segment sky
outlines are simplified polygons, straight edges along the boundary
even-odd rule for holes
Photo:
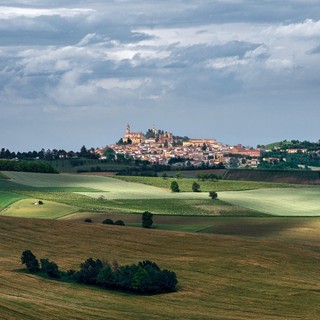
[[[130,124],[132,131],[144,132],[153,127],[191,138],[212,138],[229,145],[241,144],[251,146],[292,139],[318,141],[320,128],[320,0],[161,0],[110,0],[76,1],[0,0],[0,146],[15,151],[50,149],[80,150],[81,146],[98,147],[117,142],[124,134],[126,123]]]

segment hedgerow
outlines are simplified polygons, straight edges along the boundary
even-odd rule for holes
[[[98,259],[89,258],[80,264],[80,270],[74,270],[60,271],[56,263],[45,258],[41,260],[41,268],[38,261],[33,253],[29,250],[25,250],[22,254],[21,259],[22,264],[25,264],[28,271],[33,273],[44,274],[52,278],[77,282],[89,285],[99,286],[103,288],[145,294],[155,294],[172,292],[176,291],[178,281],[175,273],[165,269],[161,270],[156,263],[148,260],[142,261],[137,264],[120,266],[114,261],[112,265],[105,261]]]

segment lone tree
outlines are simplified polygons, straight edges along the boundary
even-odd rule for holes
[[[193,182],[192,187],[192,191],[195,192],[200,192],[200,184],[196,182]]]
[[[142,213],[142,227],[145,228],[149,228],[151,227],[153,223],[153,218],[152,220],[153,214],[147,211],[146,211]]]
[[[22,252],[21,260],[22,264],[25,264],[28,271],[32,273],[38,272],[40,269],[39,261],[38,261],[36,257],[32,252],[31,250],[26,250]]]
[[[210,191],[209,193],[209,197],[211,197],[211,199],[216,200],[218,196],[217,192],[213,191]]]
[[[178,183],[176,181],[172,181],[170,188],[171,188],[172,192],[180,192],[180,189]]]

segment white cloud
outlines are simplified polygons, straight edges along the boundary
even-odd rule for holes
[[[57,8],[53,9],[33,8],[26,8],[12,7],[0,6],[0,19],[4,19],[7,20],[21,17],[34,18],[44,16],[52,16],[71,17],[75,17],[75,16],[92,14],[96,11],[92,9],[78,8]]]

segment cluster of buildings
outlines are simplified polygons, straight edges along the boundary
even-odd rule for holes
[[[148,161],[155,164],[171,164],[174,166],[204,166],[202,165],[215,166],[222,164],[229,166],[232,162],[237,154],[241,158],[240,165],[256,167],[258,164],[258,159],[261,155],[262,150],[258,149],[246,148],[240,145],[232,147],[218,142],[214,139],[190,139],[186,137],[176,137],[170,132],[154,129],[149,129],[146,134],[139,132],[132,132],[129,125],[127,125],[124,136],[120,139],[118,143],[97,149],[96,152],[100,154],[101,159],[105,159],[105,150],[113,149],[116,159],[120,155],[134,159],[138,159],[142,161]]]

